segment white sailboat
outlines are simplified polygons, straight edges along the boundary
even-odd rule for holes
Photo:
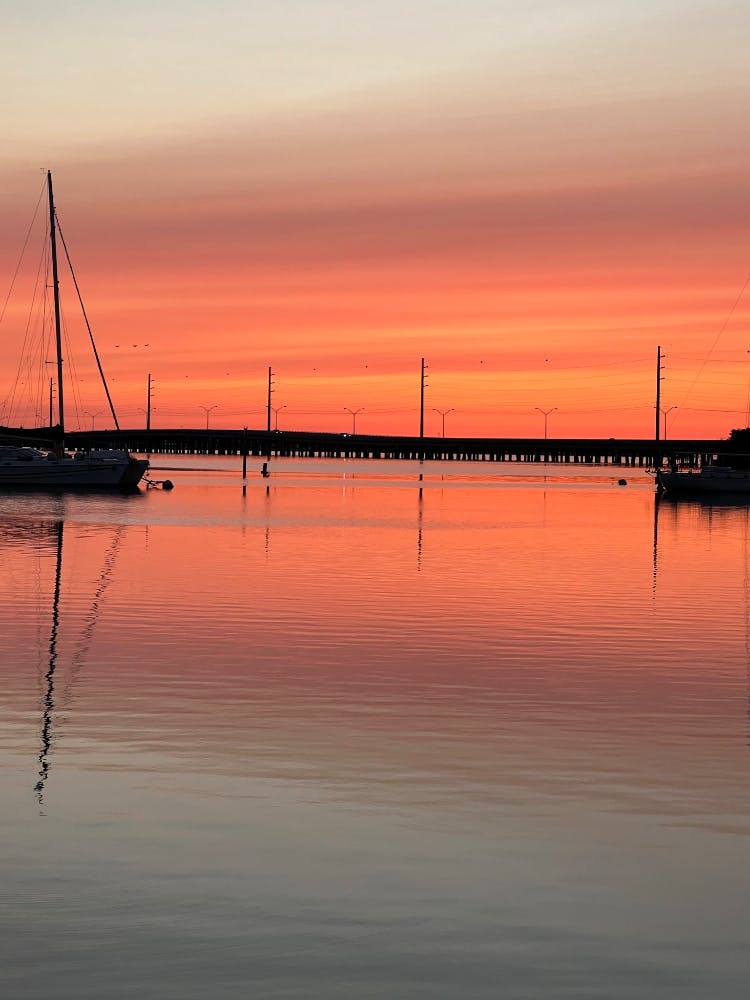
[[[53,290],[58,399],[58,426],[56,430],[54,448],[46,449],[10,444],[0,445],[0,489],[43,488],[114,490],[129,490],[137,487],[149,466],[148,460],[135,458],[125,450],[109,449],[70,452],[65,449],[65,424],[60,302],[57,249],[57,219],[54,203],[51,171],[47,171],[47,187],[49,210],[49,232]],[[97,354],[96,358],[115,422],[119,426]]]

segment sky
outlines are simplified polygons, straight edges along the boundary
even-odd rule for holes
[[[142,426],[152,376],[152,427],[265,427],[268,369],[272,369],[273,422],[281,429],[353,431],[377,433],[418,434],[422,357],[426,363],[425,433],[540,436],[546,419],[550,436],[648,437],[655,432],[656,347],[663,351],[660,428],[670,437],[720,437],[747,423],[750,398],[750,78],[747,71],[750,17],[746,2],[679,0],[409,0],[324,0],[133,2],[39,2],[30,7],[1,0],[0,72],[4,131],[0,166],[0,423],[33,423],[46,412],[48,347],[39,346],[34,370],[24,358],[32,335],[30,282],[41,252],[32,241],[14,278],[47,169],[52,169],[60,221],[122,426]],[[63,273],[67,426],[104,427],[112,423],[76,318],[75,289]]]

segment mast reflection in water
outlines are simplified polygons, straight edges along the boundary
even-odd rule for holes
[[[63,543],[63,520],[56,522],[56,534],[57,532],[55,578],[52,609],[52,619],[49,646],[49,665],[45,676],[46,686],[43,703],[43,716],[41,738],[41,747],[39,755],[39,779],[35,786],[39,805],[43,805],[44,788],[49,774],[49,757],[51,752],[54,702],[54,682],[58,653],[57,646],[60,617],[60,601]]]
[[[44,675],[43,708],[40,743],[38,780],[34,786],[39,805],[44,806],[44,793],[50,770],[50,762],[54,741],[56,698],[56,675],[59,659],[59,642],[61,619],[61,594],[63,563],[64,521],[60,520],[54,523],[55,549],[55,569],[47,663],[47,669]],[[116,525],[112,531],[112,540],[105,555],[88,612],[81,622],[79,637],[70,657],[69,675],[60,700],[62,705],[69,705],[73,692],[73,685],[79,672],[86,660],[93,638],[100,611],[102,598],[111,581],[117,555],[125,530],[124,525]]]

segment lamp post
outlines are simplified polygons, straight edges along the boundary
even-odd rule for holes
[[[679,408],[675,405],[665,409],[661,409],[661,413],[663,417],[664,423],[663,438],[666,442],[667,438],[667,414],[673,410]]]
[[[548,410],[543,409],[538,407],[534,407],[537,411],[543,414],[544,418],[544,440],[548,440],[547,439],[548,417],[551,413],[556,411],[558,407],[554,407]]]
[[[286,408],[286,403],[277,407],[271,407],[274,413],[275,419],[275,424],[274,429],[278,431],[278,415],[280,411]]]
[[[206,420],[206,430],[209,431],[209,417],[210,413],[213,409],[217,408],[218,404],[214,404],[209,406],[200,405],[199,408],[205,410]]]
[[[356,417],[358,413],[362,412],[365,408],[361,407],[357,409],[352,409],[345,406],[344,410],[352,415],[352,434],[356,434]]]
[[[450,408],[445,410],[441,410],[437,408],[432,408],[434,412],[440,413],[442,420],[442,437],[445,438],[445,416],[450,413],[454,412],[455,408]]]
[[[84,411],[86,416],[87,414],[91,419],[91,430],[93,431],[95,427],[95,420],[96,416],[100,415],[102,411],[97,411],[93,413],[88,411]]]

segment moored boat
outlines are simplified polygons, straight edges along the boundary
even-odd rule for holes
[[[736,468],[726,465],[712,465],[708,464],[696,469],[657,469],[656,476],[658,486],[669,496],[746,495],[750,501],[750,470]]]
[[[46,176],[49,213],[49,241],[54,309],[56,360],[58,379],[58,424],[54,431],[54,444],[48,449],[14,444],[0,445],[0,488],[56,488],[108,490],[135,490],[150,466],[147,460],[134,457],[124,450],[97,449],[83,452],[70,452],[65,449],[65,422],[61,319],[57,248],[57,231],[59,226],[54,203],[51,171]],[[95,345],[94,351],[112,416],[118,431],[119,425]],[[52,406],[50,389],[50,423],[52,423]]]
[[[673,456],[669,466],[657,467],[655,474],[658,487],[667,495],[674,497],[686,496],[701,497],[719,496],[737,498],[747,497],[750,501],[750,428],[733,429],[720,453],[703,457],[699,465],[683,465],[679,456]]]
[[[82,488],[127,490],[136,488],[143,477],[149,465],[148,460],[135,458],[123,450],[93,450],[89,452],[57,452],[24,446],[0,445],[0,488]]]

